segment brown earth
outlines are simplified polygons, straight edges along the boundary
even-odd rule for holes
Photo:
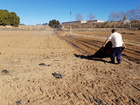
[[[0,30],[0,96],[0,105],[140,105],[140,69],[139,63],[140,51],[139,47],[140,43],[140,33],[136,30],[135,35],[129,34],[130,32],[125,32],[123,35],[127,48],[123,52],[123,60],[122,64],[112,64],[108,63],[109,58],[99,59],[92,59],[80,58],[73,55],[75,54],[84,56],[94,54],[101,46],[103,42],[110,33],[111,32],[96,32],[68,33],[70,34],[62,33],[56,36],[52,29],[48,28],[48,29],[40,31],[4,31]]]
[[[108,32],[106,31],[101,31],[97,32],[98,31],[94,32],[75,32],[74,34],[72,33],[71,35],[67,34],[68,35],[63,38],[74,44],[77,45],[82,52],[84,51],[86,54],[91,55],[95,53],[102,45],[110,33],[108,30]],[[127,47],[128,48],[124,50],[126,51],[121,54],[126,58],[135,62],[139,64],[140,62],[140,58],[139,60],[140,56],[140,31],[128,31],[124,30],[126,31],[120,31],[118,32],[122,34],[124,40]]]

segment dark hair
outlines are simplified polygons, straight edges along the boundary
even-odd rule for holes
[[[112,29],[112,33],[116,32],[116,29]]]

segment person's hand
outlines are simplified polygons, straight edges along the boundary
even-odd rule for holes
[[[103,44],[102,47],[105,47],[105,44]]]

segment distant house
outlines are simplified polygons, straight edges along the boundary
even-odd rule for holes
[[[91,21],[87,21],[87,23],[101,23],[105,21],[103,20],[89,20]]]
[[[124,22],[123,20],[123,24],[130,24],[130,21],[125,20]]]
[[[105,21],[103,20],[92,20],[88,21],[76,21],[66,22],[62,22],[62,24],[71,24],[84,23],[101,23]]]
[[[70,22],[64,22],[61,24],[70,24],[73,23],[71,24],[83,23],[87,23],[87,21],[72,21]]]

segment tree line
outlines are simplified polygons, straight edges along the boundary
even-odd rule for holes
[[[109,15],[108,20],[109,22],[118,21],[123,21],[127,20],[131,21],[136,20],[140,20],[140,5],[138,8],[125,11],[115,12],[111,12]],[[79,12],[76,16],[76,21],[82,21],[83,19],[83,17]],[[91,13],[90,13],[87,20],[90,20],[88,21],[93,20],[95,19],[95,15]]]
[[[18,26],[20,22],[20,17],[15,14],[17,13],[13,12],[9,12],[8,10],[0,10],[0,25],[3,26],[9,25],[12,26]]]
[[[129,28],[133,27],[134,28],[138,28],[140,29],[140,5],[138,8],[125,11],[115,12],[111,12],[108,18],[108,21],[107,21],[103,23],[92,23],[88,24],[88,23],[80,25],[80,27],[89,28],[113,28],[111,27],[117,28],[115,27],[122,28]],[[61,24],[60,23],[60,22],[56,20],[52,20],[49,22],[49,26],[53,27],[53,28]],[[87,18],[88,22],[89,21],[95,20],[95,15],[91,13],[90,13]],[[79,12],[76,16],[76,21],[80,21],[84,20],[82,15]],[[73,24],[73,27],[79,27],[79,24]],[[62,26],[69,27],[69,25],[68,25],[64,25]],[[128,23],[126,21],[127,19]],[[70,14],[71,16],[71,11]]]
[[[80,21],[84,20],[82,15],[79,13],[76,15],[76,21]],[[95,19],[95,15],[92,13],[91,12],[88,16],[88,19],[86,19],[90,21]]]
[[[125,11],[116,12],[112,12],[110,13],[108,21],[112,21],[110,22],[117,21],[124,21],[128,20],[129,21],[140,20],[140,5],[138,8]]]

